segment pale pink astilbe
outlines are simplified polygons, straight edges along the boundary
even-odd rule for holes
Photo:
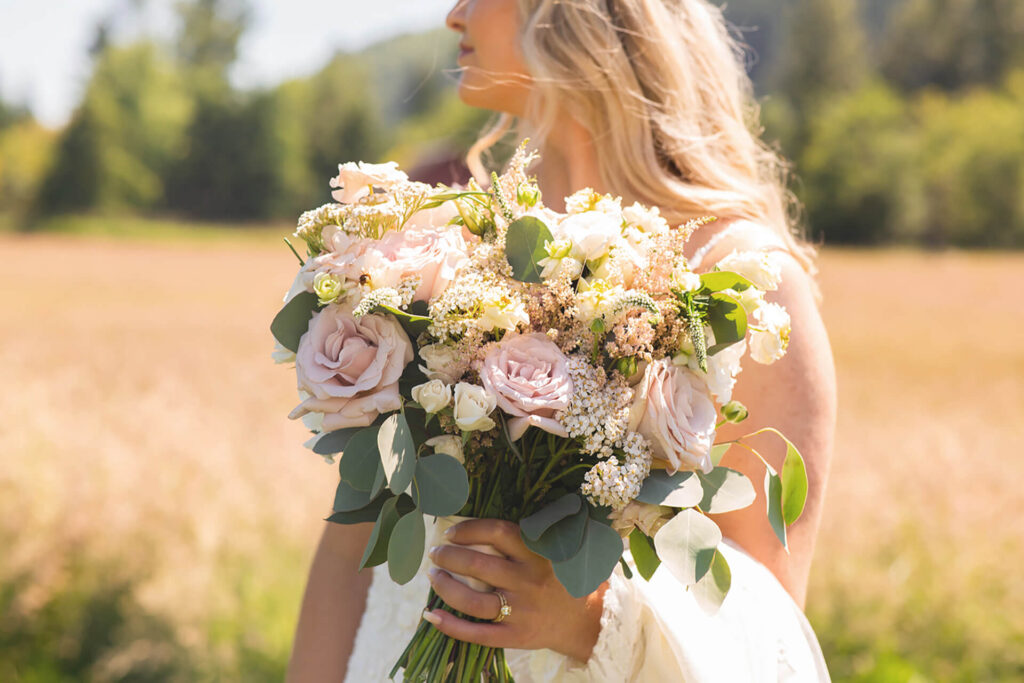
[[[639,309],[635,309],[626,313],[612,328],[610,338],[605,345],[605,350],[611,358],[623,358],[634,357],[639,359],[650,360],[654,349],[653,345],[656,335],[656,329],[651,325],[649,312]]]

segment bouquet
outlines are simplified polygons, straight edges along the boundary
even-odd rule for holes
[[[386,563],[393,581],[409,582],[421,566],[428,520],[457,515],[518,521],[525,545],[550,560],[565,589],[577,598],[595,591],[620,563],[626,575],[649,579],[661,563],[711,611],[720,605],[730,587],[730,570],[718,547],[723,535],[709,515],[743,508],[755,500],[754,486],[745,475],[718,464],[726,451],[744,440],[716,443],[716,428],[746,418],[746,408],[730,399],[743,354],[768,364],[785,354],[790,329],[788,313],[764,296],[778,285],[780,271],[764,253],[732,253],[714,271],[698,275],[688,268],[682,246],[704,218],[672,229],[657,210],[584,189],[567,198],[565,214],[547,209],[527,168],[535,158],[523,145],[490,188],[430,186],[412,181],[394,164],[344,163],[331,183],[335,202],[302,214],[295,234],[306,246],[298,274],[272,327],[278,362],[294,362],[300,401],[289,417],[302,419],[314,434],[306,445],[338,466],[340,477],[330,522],[375,523],[360,568]],[[413,681],[512,680],[502,651],[453,640],[423,620],[392,673]],[[781,543],[805,504],[807,480],[802,457],[789,441],[781,473],[764,461],[768,518]],[[448,609],[432,591],[425,607]]]

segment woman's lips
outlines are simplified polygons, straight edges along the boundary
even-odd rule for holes
[[[460,48],[459,59],[473,52],[473,48],[460,43],[459,48]]]

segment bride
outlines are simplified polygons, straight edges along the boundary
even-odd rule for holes
[[[829,679],[817,642],[802,612],[828,471],[835,416],[834,367],[817,305],[811,249],[792,232],[781,162],[749,129],[757,117],[749,83],[720,11],[706,0],[458,0],[446,24],[461,35],[459,95],[465,103],[503,114],[470,154],[471,170],[485,177],[480,154],[517,123],[542,152],[537,175],[546,205],[562,211],[561,198],[584,186],[659,208],[672,225],[710,213],[720,219],[700,229],[691,240],[690,266],[704,271],[734,250],[764,250],[782,272],[782,286],[772,295],[792,316],[792,341],[787,357],[771,366],[748,362],[733,393],[751,412],[746,423],[721,428],[721,439],[732,439],[770,424],[782,430],[802,450],[811,490],[803,516],[790,530],[788,554],[778,543],[767,521],[762,497],[749,508],[719,516],[733,588],[717,615],[704,614],[693,597],[664,569],[650,581],[626,580],[619,569],[593,595],[572,599],[555,577],[549,562],[525,548],[513,523],[477,519],[455,526],[448,545],[439,546],[411,584],[395,586],[381,566],[372,573],[356,571],[372,525],[326,525],[312,565],[289,667],[289,681],[383,681],[422,616],[445,633],[466,641],[507,648],[516,681],[816,681]],[[421,613],[430,585],[453,608],[480,619],[497,620],[503,601],[494,593],[480,593],[453,579],[449,572],[473,576],[500,588],[511,612],[499,622],[468,622],[442,610]],[[723,463],[760,482],[765,472],[757,459],[733,448]],[[779,468],[785,453],[766,434],[751,441]],[[492,544],[502,556],[485,555],[468,546]]]

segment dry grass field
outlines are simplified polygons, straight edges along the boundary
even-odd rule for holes
[[[0,238],[0,681],[98,680],[281,680],[309,556],[334,490],[334,471],[300,447],[304,430],[284,418],[294,400],[289,371],[271,364],[268,325],[296,265],[276,233],[241,239],[119,239],[62,235]],[[839,369],[841,411],[828,502],[808,608],[837,680],[1012,680],[1024,675],[1024,426],[1024,255],[827,252],[822,261],[823,306]]]

